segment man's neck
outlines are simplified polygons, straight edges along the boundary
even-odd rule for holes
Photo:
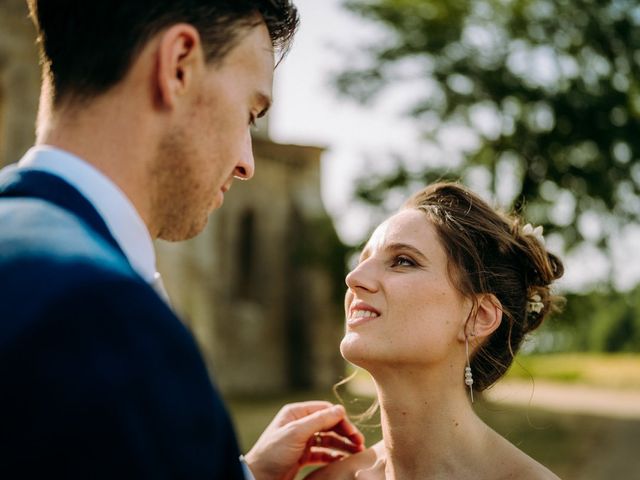
[[[149,132],[145,131],[145,123],[143,119],[129,113],[131,106],[118,101],[121,96],[114,96],[102,99],[98,99],[80,108],[65,107],[51,112],[46,120],[42,121],[38,129],[37,144],[47,144],[67,151],[81,158],[92,165],[109,178],[122,190],[132,203],[148,228],[150,224],[150,200],[145,188],[149,184],[146,176],[147,166],[153,154],[144,138],[149,138]]]

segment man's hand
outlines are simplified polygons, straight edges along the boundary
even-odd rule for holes
[[[257,480],[292,480],[302,466],[312,464],[324,464],[333,462],[351,454],[364,450],[364,437],[346,417],[346,412],[342,406],[335,406],[328,402],[320,401],[312,401],[286,405],[282,408],[245,458]]]

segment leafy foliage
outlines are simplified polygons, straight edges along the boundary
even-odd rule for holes
[[[385,87],[406,84],[414,99],[409,112],[423,133],[425,141],[438,145],[443,130],[460,125],[474,133],[478,147],[467,152],[464,164],[434,168],[426,160],[424,168],[416,172],[399,161],[396,171],[382,177],[362,179],[357,191],[359,198],[371,204],[382,204],[392,191],[444,177],[462,177],[478,167],[490,175],[494,195],[508,182],[513,193],[510,207],[519,211],[526,201],[528,218],[560,232],[569,248],[587,239],[605,248],[611,235],[626,222],[640,219],[640,2],[628,0],[345,0],[346,8],[383,27],[388,34],[385,40],[365,48],[364,59],[337,76],[334,82],[341,93],[363,102],[372,102]],[[595,234],[584,227],[588,219],[600,225]],[[559,215],[558,203],[568,207]]]
[[[612,291],[604,292],[591,292],[587,294],[567,294],[567,303],[563,312],[543,325],[539,333],[542,341],[536,342],[540,350],[547,351],[630,352],[640,352],[640,285],[633,290],[625,293]]]

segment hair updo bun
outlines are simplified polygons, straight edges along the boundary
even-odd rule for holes
[[[435,228],[449,260],[449,274],[454,285],[466,297],[474,299],[478,294],[492,293],[500,302],[504,318],[500,325],[476,351],[471,361],[474,378],[473,389],[481,392],[499,379],[508,369],[526,334],[539,327],[548,314],[558,309],[562,299],[552,294],[550,285],[563,275],[564,268],[560,259],[546,250],[540,229],[534,229],[529,225],[523,226],[519,218],[501,213],[490,207],[485,201],[462,185],[455,183],[435,183],[416,193],[405,203],[404,208],[414,208],[425,212]]]
[[[551,312],[557,311],[563,302],[563,298],[551,294],[550,285],[564,274],[564,267],[560,259],[555,255],[547,251],[542,236],[542,227],[538,227],[540,233],[531,232],[532,227],[528,224],[523,227],[519,218],[514,218],[512,232],[518,243],[524,257],[528,259],[528,268],[525,272],[525,283],[527,287],[527,306],[525,320],[525,334],[538,328],[546,316]]]

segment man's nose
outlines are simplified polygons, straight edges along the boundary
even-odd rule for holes
[[[243,180],[248,180],[253,177],[255,170],[255,164],[252,146],[251,134],[247,133],[247,137],[241,156],[240,160],[236,166],[234,172],[234,177]]]

